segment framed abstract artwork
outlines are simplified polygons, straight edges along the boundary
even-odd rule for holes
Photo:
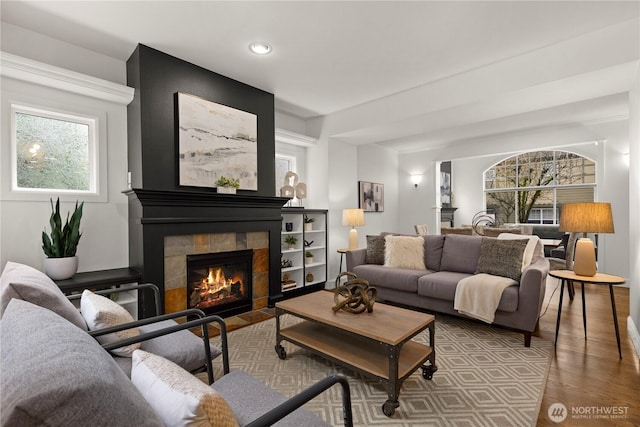
[[[242,190],[257,190],[257,115],[206,100],[189,94],[177,93],[179,185],[201,187],[216,187],[215,181],[222,176],[238,179]]]
[[[366,212],[384,212],[384,185],[379,183],[375,183],[364,181],[359,181],[359,208],[363,209]]]

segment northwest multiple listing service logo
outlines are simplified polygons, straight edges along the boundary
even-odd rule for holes
[[[624,419],[628,418],[628,412],[629,408],[624,406],[574,406],[569,409],[562,403],[557,402],[549,406],[547,413],[549,419],[555,423],[561,423],[568,419],[571,421],[579,420],[582,424],[585,420],[599,421],[608,420]]]

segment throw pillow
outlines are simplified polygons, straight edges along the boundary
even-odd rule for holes
[[[163,426],[161,421],[114,360],[89,334],[48,309],[14,298],[6,308],[0,330],[0,350],[2,371],[0,401],[0,425],[7,426]]]
[[[56,284],[45,274],[29,266],[13,262],[7,262],[0,278],[0,318],[12,298],[30,302],[41,307],[51,310],[75,325],[86,331],[87,325],[77,309],[67,298]]]
[[[188,425],[202,425],[222,427],[233,427],[238,426],[235,416],[227,403],[219,393],[174,363],[157,355],[140,350],[133,352],[131,380],[156,413],[167,426]]]
[[[385,259],[384,266],[389,267],[423,270],[427,270],[424,263],[424,240],[421,236],[416,237],[387,235],[385,238]]]
[[[90,331],[111,327],[134,321],[133,317],[123,307],[103,296],[95,294],[88,290],[84,290],[81,299],[81,312]],[[121,340],[139,335],[139,330],[136,328],[129,329],[109,334],[98,336],[97,340],[102,344],[112,343]],[[127,357],[131,357],[134,350],[140,348],[140,343],[128,345],[110,351],[118,356]]]
[[[384,264],[385,258],[385,241],[383,236],[377,235],[367,235],[366,238],[367,242],[367,246],[365,258],[365,264],[376,264],[380,265]]]
[[[493,238],[483,238],[480,249],[480,255],[476,273],[483,273],[510,278],[518,282],[520,281],[522,270],[522,262],[525,249],[529,240],[504,240]]]
[[[521,271],[523,271],[530,265],[534,258],[534,254],[539,241],[541,241],[537,235],[525,235],[509,233],[501,233],[498,237],[498,239],[509,240],[517,240],[519,239],[524,240],[526,239],[528,243],[527,243],[524,254],[523,253],[522,267]]]

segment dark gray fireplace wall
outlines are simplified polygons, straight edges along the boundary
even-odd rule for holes
[[[127,62],[127,84],[135,89],[134,101],[128,106],[128,160],[133,188],[170,191],[214,191],[209,189],[178,186],[177,138],[176,127],[176,93],[181,92],[197,96],[210,101],[255,114],[258,118],[258,191],[238,191],[259,196],[273,196],[275,192],[275,146],[274,95],[182,60],[144,45],[139,44]]]

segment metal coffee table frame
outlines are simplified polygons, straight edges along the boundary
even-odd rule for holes
[[[435,318],[398,343],[390,344],[358,334],[310,317],[281,308],[276,303],[276,340],[275,351],[280,359],[285,359],[287,355],[281,344],[283,340],[305,349],[337,364],[344,366],[380,382],[384,386],[389,398],[382,406],[383,414],[391,417],[399,406],[398,398],[402,384],[417,368],[421,366],[423,379],[431,380],[437,369],[435,361]],[[286,313],[304,320],[282,330],[279,316]],[[370,356],[373,361],[370,366],[362,366],[356,361],[350,359],[350,354],[354,357],[360,351]],[[429,329],[430,346],[412,341],[412,338],[425,329]],[[386,360],[386,368],[380,364],[375,365],[375,360],[382,357]],[[400,364],[404,374],[399,376]]]

